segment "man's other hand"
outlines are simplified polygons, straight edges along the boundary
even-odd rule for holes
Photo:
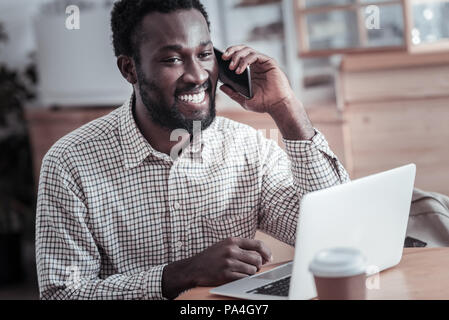
[[[257,240],[233,237],[224,240],[208,248],[196,256],[192,258],[192,270],[195,275],[197,286],[211,286],[218,285],[254,274],[266,263],[272,259],[272,255],[270,250],[262,241]]]
[[[235,237],[231,237],[214,244],[197,255],[190,258],[174,262],[165,266],[162,277],[162,292],[163,296],[170,299],[175,297],[182,291],[198,286],[216,286],[252,275],[259,271],[262,265],[272,260],[272,256],[271,251],[262,241]]]

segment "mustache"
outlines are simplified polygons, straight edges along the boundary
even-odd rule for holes
[[[194,93],[205,90],[210,90],[208,89],[212,88],[211,80],[209,79],[202,84],[200,85],[194,85],[184,88],[176,90],[175,94],[177,95]]]

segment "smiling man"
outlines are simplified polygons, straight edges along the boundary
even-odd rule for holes
[[[207,13],[198,0],[145,1],[120,0],[115,3],[111,20],[114,47],[118,66],[123,76],[134,88],[134,94],[124,105],[111,113],[84,126],[59,140],[45,156],[41,172],[37,210],[36,249],[40,294],[42,299],[156,299],[173,298],[183,291],[196,286],[213,286],[254,274],[271,258],[270,248],[254,239],[257,228],[289,244],[294,245],[301,197],[306,193],[348,181],[348,175],[329,147],[324,137],[312,126],[300,101],[295,97],[286,77],[274,60],[245,46],[232,46],[225,51],[224,59],[232,60],[231,69],[240,74],[249,64],[253,74],[254,97],[248,101],[224,85],[220,89],[249,111],[268,113],[273,118],[282,134],[286,152],[252,128],[215,115],[215,94],[217,89],[218,67],[210,37]],[[202,130],[198,148],[194,147],[194,123],[200,124]],[[175,158],[169,155],[179,142],[179,137],[185,146]],[[178,139],[172,139],[172,132],[183,128]]]

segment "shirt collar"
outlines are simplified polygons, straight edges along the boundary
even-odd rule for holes
[[[134,168],[140,165],[145,159],[151,155],[171,163],[175,162],[179,160],[185,161],[190,159],[198,159],[198,157],[194,157],[191,155],[200,153],[203,162],[210,162],[213,153],[208,146],[207,141],[210,141],[212,132],[215,125],[216,120],[205,130],[201,131],[201,137],[200,144],[195,143],[191,143],[185,149],[179,158],[174,161],[169,155],[160,152],[154,149],[141,133],[135,121],[133,114],[133,106],[135,98],[133,93],[130,98],[122,105],[120,116],[120,134],[125,166],[128,169]]]

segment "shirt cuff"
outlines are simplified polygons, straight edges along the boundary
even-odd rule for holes
[[[167,264],[156,266],[150,269],[146,274],[145,280],[143,284],[143,289],[145,293],[144,299],[149,300],[167,300],[162,293],[162,277],[163,271],[166,265]]]
[[[315,133],[314,137],[310,140],[292,140],[282,139],[285,145],[287,154],[293,159],[303,162],[312,162],[317,160],[321,158],[323,153],[329,157],[334,159],[338,159],[337,158],[330,148],[323,134],[318,130],[314,127]]]

